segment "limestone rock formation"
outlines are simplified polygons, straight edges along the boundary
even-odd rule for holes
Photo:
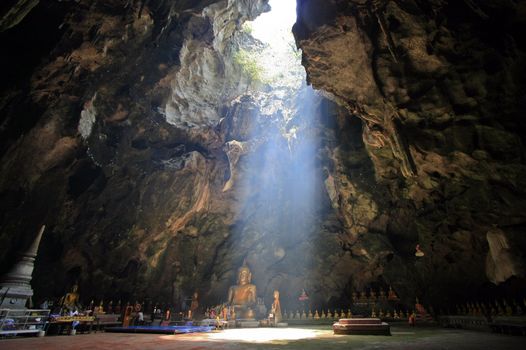
[[[489,280],[494,283],[497,284],[504,282],[514,276],[524,276],[525,272],[524,271],[523,263],[509,244],[505,234],[506,233],[499,229],[492,229],[488,231],[486,235],[489,247],[489,250],[486,262],[486,269]]]

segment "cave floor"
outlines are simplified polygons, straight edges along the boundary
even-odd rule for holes
[[[83,334],[72,336],[47,336],[43,338],[21,338],[0,340],[0,348],[4,350],[52,350],[59,349],[63,350],[74,349],[79,350],[108,349],[115,350],[128,349],[155,350],[173,349],[284,349],[380,349],[524,349],[526,337],[437,328],[410,327],[397,325],[391,328],[392,336],[377,336],[333,335],[330,326],[272,329],[267,328],[249,329],[234,329],[209,333],[177,335],[97,333]]]

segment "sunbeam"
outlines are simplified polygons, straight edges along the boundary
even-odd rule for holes
[[[314,251],[316,233],[318,229],[317,216],[321,201],[320,196],[323,192],[322,177],[316,154],[320,148],[319,121],[321,97],[306,83],[305,71],[301,64],[301,52],[296,49],[291,29],[296,19],[296,5],[294,0],[282,1],[269,1],[273,10],[260,16],[246,27],[255,38],[263,43],[263,49],[252,53],[263,72],[263,88],[250,91],[246,97],[254,106],[255,113],[251,122],[259,126],[252,128],[247,142],[249,151],[240,159],[237,174],[242,174],[234,187],[242,194],[239,215],[240,224],[235,248],[242,257],[246,258],[254,273],[254,278],[264,296],[271,294],[274,289],[280,290],[286,306],[296,307],[298,297],[302,290],[309,288],[309,277],[306,267],[311,264],[310,252]]]

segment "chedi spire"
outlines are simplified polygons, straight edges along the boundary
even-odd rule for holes
[[[41,239],[45,229],[45,225],[43,225],[37,235],[33,242],[25,252],[21,254],[19,261],[13,266],[13,268],[0,279],[0,308],[21,309],[25,308],[26,302],[34,294],[30,284],[34,267],[35,258],[36,258]]]

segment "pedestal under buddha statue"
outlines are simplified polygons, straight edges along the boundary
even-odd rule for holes
[[[255,314],[253,308],[256,302],[256,286],[251,283],[251,273],[245,261],[242,267],[239,267],[237,285],[231,286],[228,293],[228,304],[233,307],[236,315],[243,319],[255,319]]]

